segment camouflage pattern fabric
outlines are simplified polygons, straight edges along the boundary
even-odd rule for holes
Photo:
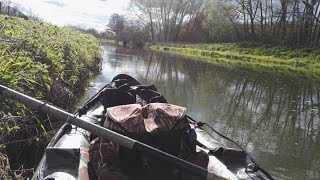
[[[195,176],[187,172],[183,172],[168,164],[164,163],[162,167],[152,168],[147,168],[143,170],[139,176],[128,176],[122,168],[120,163],[119,152],[119,146],[111,141],[100,139],[102,138],[97,138],[92,142],[91,147],[89,151],[91,163],[99,180],[133,180],[137,179],[142,180],[147,180],[151,179],[156,180],[160,180],[164,179],[169,180],[199,180],[204,179],[196,176]],[[207,167],[209,160],[208,156],[205,152],[201,151],[197,152],[188,153],[188,156],[183,159],[204,168],[208,168]],[[136,167],[130,167],[135,171]],[[178,156],[180,157],[183,155],[179,154]]]
[[[89,156],[91,164],[93,167],[98,178],[99,179],[122,180],[126,180],[125,176],[121,174],[119,156],[118,158],[119,145],[110,141],[104,139],[98,138],[97,138],[91,142],[91,145],[89,151]]]
[[[104,127],[123,134],[130,136],[159,149],[206,168],[208,161],[208,156],[203,152],[195,152],[195,145],[191,145],[186,139],[185,134],[190,130],[190,126],[185,116],[186,110],[184,107],[163,103],[151,103],[144,106],[137,104],[122,105],[108,108],[106,113],[107,119],[104,124]],[[89,153],[90,157],[90,161],[97,175],[98,179],[118,180],[137,179],[171,179],[175,180],[186,179],[199,179],[187,173],[177,173],[180,171],[160,160],[156,160],[144,155],[134,153],[108,140],[98,138],[91,142]]]
[[[175,130],[183,130],[190,127],[185,117],[186,108],[170,104],[164,103],[151,103],[144,106],[142,106],[139,104],[133,104],[111,107],[107,109],[107,116],[108,118],[106,122],[105,120],[104,127],[120,133],[123,132],[127,132],[135,134],[140,134],[145,133],[154,134],[160,132],[165,132]]]
[[[81,147],[80,150],[80,156],[79,169],[79,173],[78,180],[88,180],[89,178],[88,169],[89,155],[88,148],[84,147]]]

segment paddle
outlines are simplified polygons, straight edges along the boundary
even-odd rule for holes
[[[203,168],[186,161],[164,152],[145,144],[110,130],[89,122],[83,120],[74,115],[56,107],[33,98],[13,90],[2,85],[0,85],[0,95],[16,100],[24,104],[33,108],[37,109],[42,112],[53,116],[58,119],[74,125],[90,132],[93,132],[97,135],[106,139],[117,143],[122,146],[137,152],[144,153],[157,158],[168,162],[175,165],[180,168],[186,170],[191,173],[198,176],[203,177],[206,179],[234,179],[234,177],[223,177],[223,175],[218,175],[211,172]]]

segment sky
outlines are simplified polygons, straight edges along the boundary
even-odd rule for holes
[[[94,28],[100,31],[104,31],[108,23],[109,18],[113,13],[124,14],[127,10],[128,5],[130,0],[10,0],[19,6],[22,12],[28,14],[28,12],[32,11],[32,13],[37,15],[46,22],[49,22],[60,26],[71,25],[79,26],[85,28]]]

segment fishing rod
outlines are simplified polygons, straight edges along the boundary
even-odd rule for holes
[[[129,149],[140,153],[144,153],[170,163],[193,174],[204,178],[208,180],[219,179],[223,180],[230,179],[237,179],[235,175],[225,172],[221,172],[220,174],[216,174],[201,167],[179,158],[150,146],[138,141],[105,128],[95,124],[85,121],[81,119],[75,115],[67,112],[59,108],[26,95],[11,89],[0,84],[0,95],[16,100],[26,105],[39,110],[39,111],[55,117],[60,120],[70,124],[74,125],[90,132],[93,132],[97,135],[101,137],[119,144],[120,145]]]

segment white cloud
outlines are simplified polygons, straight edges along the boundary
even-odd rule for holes
[[[109,18],[111,14],[116,13],[122,14],[126,13],[129,0],[12,0],[17,4],[24,9],[29,9],[35,14],[46,21],[58,25],[62,26],[67,25],[78,25],[88,28],[93,27],[101,31],[105,30]]]
[[[49,0],[45,1],[45,3],[51,4],[61,7],[63,7],[67,5],[65,3],[53,0]]]

